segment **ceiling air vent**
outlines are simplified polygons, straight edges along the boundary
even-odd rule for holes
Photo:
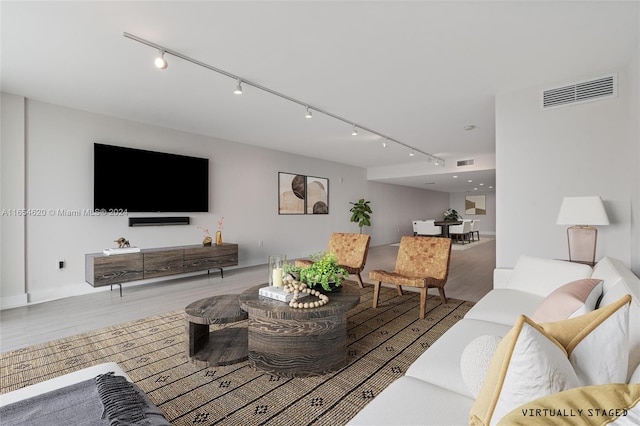
[[[542,105],[542,109],[546,109],[606,99],[617,96],[617,74],[613,74],[607,76],[580,82],[569,85],[543,90],[541,98]]]
[[[465,166],[474,165],[474,159],[471,159],[467,160],[463,160],[457,161],[457,165],[458,167]]]

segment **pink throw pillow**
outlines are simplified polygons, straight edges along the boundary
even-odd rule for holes
[[[573,281],[558,288],[546,297],[533,314],[531,318],[538,323],[559,321],[585,314],[594,310],[597,302],[602,293],[602,280],[596,279],[580,279],[582,280]]]

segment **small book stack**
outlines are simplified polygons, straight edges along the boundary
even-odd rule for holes
[[[126,254],[129,253],[136,253],[140,252],[140,248],[136,247],[126,247],[124,248],[108,248],[103,250],[103,254],[106,255]]]
[[[259,295],[280,301],[285,302],[289,302],[294,297],[293,293],[286,294],[284,291],[284,287],[266,286],[268,287],[263,287],[259,289]],[[308,293],[300,293],[298,297],[301,298],[305,297],[309,295]]]

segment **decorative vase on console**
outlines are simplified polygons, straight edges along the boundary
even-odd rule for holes
[[[204,237],[202,242],[203,246],[211,246],[212,244],[212,238],[211,238],[209,230],[205,228],[198,226],[197,228],[204,232]]]
[[[220,221],[218,221],[218,231],[216,231],[216,245],[219,246],[223,244],[221,232],[223,228],[223,223],[224,217],[221,217]]]

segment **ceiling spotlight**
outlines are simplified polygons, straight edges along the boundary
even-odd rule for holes
[[[454,179],[459,177],[456,175],[453,176]]]
[[[439,165],[439,161],[437,159],[434,164],[437,166]]]
[[[352,136],[357,136],[358,134],[357,128],[356,127],[354,123],[352,130]]]
[[[310,107],[306,106],[306,113],[305,117],[308,118],[312,118],[312,111],[308,108]]]
[[[154,62],[156,67],[160,69],[166,69],[168,65],[167,61],[164,57],[165,51],[163,50],[159,50],[159,55],[155,60]]]
[[[233,93],[238,95],[243,93],[243,92],[241,84],[241,80],[239,79],[238,78],[237,83],[234,91],[235,92]]]
[[[469,178],[468,183],[472,183],[474,181],[470,179]]]
[[[383,148],[386,148],[387,147],[387,143],[386,140],[383,140],[382,143]]]
[[[412,157],[416,155],[415,154],[413,150],[412,150],[409,155],[410,156]]]

